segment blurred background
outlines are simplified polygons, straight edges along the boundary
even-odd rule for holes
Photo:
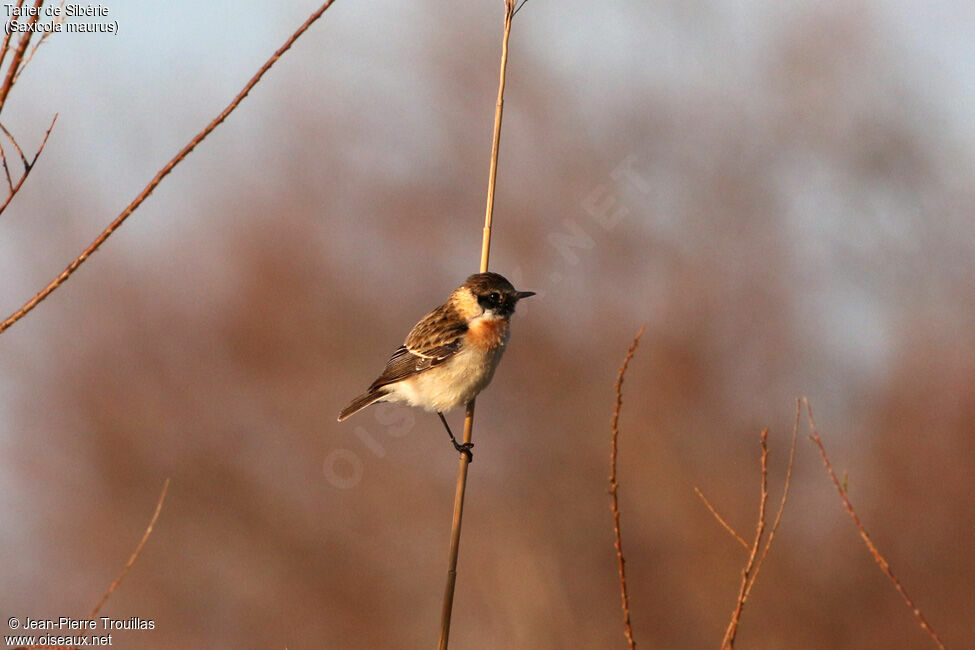
[[[960,648],[975,634],[975,290],[975,74],[975,6],[944,1],[592,2],[532,0],[516,18],[512,39],[491,267],[538,296],[520,306],[507,356],[478,407],[451,639],[455,648],[624,648],[607,485],[615,374],[637,328],[648,326],[625,383],[619,462],[622,520],[636,640],[646,648],[706,648],[718,646],[735,602],[745,552],[716,523],[692,491],[699,486],[745,538],[753,534],[759,494],[759,431],[770,426],[772,504],[781,491],[797,395],[808,395],[832,459],[873,538],[946,645]],[[121,230],[60,290],[0,338],[0,614],[36,618],[86,615],[123,566],[145,529],[165,478],[173,480],[154,534],[102,614],[155,620],[155,631],[118,633],[114,644],[128,648],[430,648],[438,633],[457,460],[435,415],[393,407],[369,409],[339,426],[336,412],[371,381],[413,324],[477,267],[496,89],[502,2],[339,2],[285,55],[232,116],[169,177]],[[120,34],[58,34],[47,40],[10,95],[2,120],[27,150],[35,150],[54,111],[61,117],[33,174],[0,220],[0,309],[9,314],[51,279],[131,200],[159,168],[228,102],[263,61],[317,5],[313,2],[109,2]],[[740,648],[927,648],[932,644],[862,545],[802,426],[791,499],[737,635]]]

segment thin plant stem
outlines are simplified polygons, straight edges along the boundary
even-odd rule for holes
[[[750,581],[746,589],[745,598],[749,596],[751,590],[756,581],[760,571],[771,547],[775,534],[780,523],[789,494],[797,446],[797,440],[801,408],[800,400],[796,398],[796,411],[787,472],[780,504],[761,555],[758,560]]]
[[[0,142],[0,161],[4,170],[10,194],[11,196],[14,192],[14,187],[12,179],[6,159],[5,150]]]
[[[735,530],[718,512],[714,506],[710,502],[699,488],[695,486],[694,489],[695,492],[714,517],[723,528],[738,541],[738,542],[747,552],[749,549],[749,545]]]
[[[695,491],[716,519],[749,553],[748,559],[742,573],[742,580],[733,613],[721,645],[722,650],[733,648],[742,613],[745,605],[771,547],[788,499],[795,460],[800,413],[800,402],[797,398],[795,420],[785,482],[778,509],[760,555],[758,553],[766,526],[766,514],[768,494],[768,456],[769,452],[767,443],[768,429],[763,430],[761,434],[761,497],[756,535],[753,543],[750,547],[725,520],[696,486]]]
[[[148,540],[161,513],[171,480],[167,478],[164,483],[153,514],[138,544],[120,573],[88,615],[88,619],[94,619],[134,565]],[[34,644],[19,647],[15,650],[24,650],[38,648],[60,649],[67,650],[78,650],[78,646],[44,645]]]
[[[1,46],[0,47],[0,66],[2,66],[3,61],[4,61],[9,50],[10,41],[14,30],[8,30],[5,35]],[[19,10],[23,5],[25,0],[17,0],[16,9]]]
[[[53,118],[51,123],[48,128],[39,147],[31,161],[23,160],[25,171],[16,184],[11,184],[9,171],[5,155],[0,148],[4,170],[10,189],[8,196],[0,206],[0,215],[5,210],[23,185],[45,147],[58,116],[57,112]],[[11,139],[23,159],[23,153],[11,136]],[[5,133],[7,129],[3,129]]]
[[[13,145],[19,156],[20,157],[25,168],[25,169],[30,166],[23,151],[10,131],[0,122],[0,129],[7,137]]]
[[[453,603],[453,599],[457,573],[456,569],[459,551],[460,535],[468,469],[469,465],[466,454],[461,453],[460,457],[458,475],[455,491],[455,499],[451,530],[451,537],[449,551],[449,566],[443,604],[441,623],[441,635],[438,647],[442,650],[446,650],[448,642]],[[473,423],[474,400],[467,404],[463,438],[465,443],[470,442]]]
[[[29,29],[21,35],[21,37],[10,63],[2,86],[0,86],[0,110],[1,112],[8,96],[13,86],[16,75],[19,69],[24,56],[25,51],[28,46],[33,34],[33,30]],[[35,0],[33,8],[34,10],[28,19],[28,26],[32,27],[38,20],[43,0]]]
[[[492,144],[492,153],[490,163],[485,216],[482,240],[482,249],[480,265],[480,272],[487,272],[489,264],[490,247],[497,174],[503,110],[503,99],[505,87],[509,37],[514,10],[514,0],[505,0],[505,15],[497,99]]]
[[[742,571],[742,579],[736,604],[723,640],[721,646],[722,650],[733,648],[740,620],[748,594],[753,570],[756,564],[758,554],[758,550],[766,524],[766,510],[768,495],[768,482],[767,478],[768,454],[767,438],[768,430],[764,429],[761,434],[761,495],[759,507],[759,513],[755,536],[746,564]]]
[[[0,333],[2,333],[28,313],[69,278],[119,227],[146,199],[165,177],[199,144],[229,116],[267,72],[306,30],[333,4],[335,0],[327,0],[300,25],[285,42],[258,70],[228,105],[163,167],[132,201],[62,272],[25,304],[0,323]]]
[[[625,559],[622,547],[622,537],[620,523],[620,513],[618,503],[618,490],[617,467],[619,428],[619,421],[622,405],[622,387],[628,365],[635,353],[646,327],[644,324],[637,333],[620,367],[615,387],[616,399],[611,424],[611,432],[610,474],[609,479],[611,500],[610,505],[613,518],[615,540],[614,545],[617,557],[621,599],[621,607],[623,619],[625,637],[631,650],[636,649],[636,643],[633,636],[625,571]]]
[[[33,58],[35,54],[40,47],[53,32],[53,30],[43,32],[40,38],[34,45],[21,64],[16,72],[11,84],[16,84],[20,76]],[[61,0],[60,5],[60,10],[53,21],[53,25],[64,23],[66,19],[66,14],[64,10],[66,0]]]
[[[515,7],[514,0],[504,0],[505,7],[500,66],[498,94],[496,106],[484,226],[482,236],[482,246],[480,264],[480,272],[487,272],[489,264],[491,233],[503,111],[503,97],[505,85],[510,30]],[[467,455],[461,452],[457,479],[450,540],[447,577],[442,612],[440,637],[438,646],[439,650],[447,650],[457,572],[457,564],[462,523],[462,517],[469,462]],[[475,400],[471,400],[466,408],[463,437],[463,444],[468,445],[472,440],[472,436]]]
[[[154,513],[141,539],[126,564],[123,568],[119,575],[104,594],[101,599],[91,612],[88,617],[90,619],[94,618],[104,605],[135,563],[151,534],[161,512],[171,479],[167,478],[164,483],[161,493],[158,499]]]
[[[805,400],[812,440],[818,448],[825,467],[831,480],[836,488],[847,512],[850,516],[868,550],[876,563],[892,583],[899,594],[917,619],[920,626],[930,637],[937,647],[942,650],[946,647],[909,595],[894,573],[888,562],[873,542],[861,521],[847,495],[847,491],[843,486],[834,471],[827,455],[821,439],[817,431],[810,404]]]

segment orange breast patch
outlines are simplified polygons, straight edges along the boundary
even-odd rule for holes
[[[497,319],[485,320],[481,319],[472,324],[465,336],[468,344],[482,348],[495,348],[504,345],[507,327],[507,322],[503,319]]]

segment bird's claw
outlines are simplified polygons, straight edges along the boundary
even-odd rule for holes
[[[457,451],[463,454],[467,457],[468,463],[473,463],[473,458],[472,449],[474,445],[473,441],[461,444],[454,441],[454,446]]]

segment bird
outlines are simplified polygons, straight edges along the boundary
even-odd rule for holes
[[[535,295],[533,291],[519,291],[502,275],[492,272],[483,272],[469,276],[466,281],[452,292],[446,302],[425,315],[410,331],[403,344],[390,357],[383,371],[364,393],[353,399],[339,414],[338,422],[377,402],[401,402],[437,413],[445,428],[455,449],[473,462],[472,443],[458,443],[443,414],[455,407],[469,403],[490,383],[508,342],[510,334],[510,318],[520,300]]]

